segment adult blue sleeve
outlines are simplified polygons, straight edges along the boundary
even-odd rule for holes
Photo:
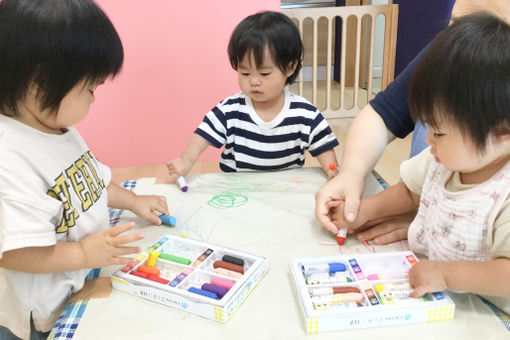
[[[417,65],[425,53],[429,46],[426,46],[391,83],[387,86],[385,90],[378,93],[369,103],[373,108],[382,118],[386,126],[396,137],[403,138],[413,131],[415,124],[412,119],[410,114],[408,102],[408,91],[411,79],[413,75]]]

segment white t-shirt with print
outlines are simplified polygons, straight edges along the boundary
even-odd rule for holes
[[[0,114],[0,259],[6,251],[20,248],[52,246],[59,242],[78,241],[87,235],[107,229],[109,224],[107,188],[111,178],[110,169],[96,160],[79,134],[73,127],[61,135],[47,134],[26,125],[12,118]],[[84,280],[90,269],[71,272],[44,274],[34,274],[8,270],[0,268],[0,325],[7,327],[16,335],[22,338],[29,338],[31,314],[36,330],[47,331],[51,329],[68,297],[83,287]]]

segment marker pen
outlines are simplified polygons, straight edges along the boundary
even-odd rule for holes
[[[338,230],[337,237],[337,242],[339,245],[343,245],[345,241],[347,234],[347,228],[341,228]]]
[[[326,264],[305,264],[301,265],[301,268],[306,277],[312,274],[319,273],[331,273],[342,272],[346,271],[346,265],[342,263],[330,263]]]
[[[182,192],[187,192],[188,188],[188,186],[184,177],[183,176],[179,176],[177,179],[177,183],[179,187]]]
[[[170,225],[172,226],[176,224],[176,219],[175,217],[163,214],[159,216],[160,220],[161,220],[162,224]]]
[[[333,303],[354,302],[360,302],[364,301],[364,297],[363,294],[359,293],[345,293],[343,294],[336,294],[320,296],[313,297],[311,298],[313,303],[316,304],[329,304]]]
[[[309,285],[323,285],[321,284],[328,285],[332,285],[345,283],[352,282],[352,279],[348,277],[344,276],[331,276],[333,277],[326,278],[322,278],[316,277],[318,278],[310,277],[306,278],[305,282]]]
[[[312,288],[309,290],[312,297],[327,295],[337,294],[354,293],[360,293],[360,291],[358,288],[350,286],[347,286],[343,287],[330,287]]]

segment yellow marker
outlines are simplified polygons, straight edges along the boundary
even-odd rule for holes
[[[151,267],[155,267],[157,262],[157,260],[159,256],[159,252],[154,251],[149,254],[149,257],[146,263],[147,266]]]
[[[147,255],[145,253],[141,253],[136,259],[137,262],[142,262],[146,259]]]
[[[178,236],[185,237],[186,237],[186,234],[184,233],[179,233]]]

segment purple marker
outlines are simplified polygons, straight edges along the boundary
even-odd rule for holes
[[[229,290],[223,287],[222,287],[207,283],[204,283],[201,287],[202,290],[205,290],[216,294],[220,300],[228,291]]]
[[[179,176],[177,179],[177,183],[182,192],[187,192],[188,188],[187,184],[184,177],[183,176]]]

